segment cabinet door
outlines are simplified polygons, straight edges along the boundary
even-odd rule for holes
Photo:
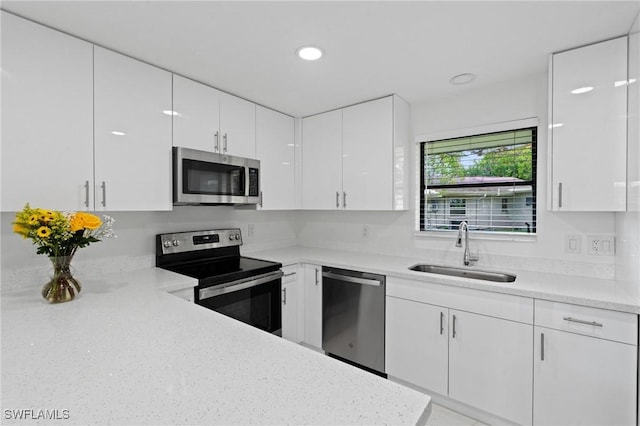
[[[626,344],[539,327],[535,327],[534,350],[534,384],[534,424],[539,425],[636,425],[636,420],[637,346]]]
[[[533,334],[533,326],[466,312],[450,310],[449,381],[449,397],[525,426],[532,424]]]
[[[298,342],[298,293],[297,268],[294,264],[294,266],[283,267],[283,271],[284,275],[282,279],[282,337],[293,342]]]
[[[96,46],[94,55],[95,154],[96,210],[172,210],[171,173],[171,116],[162,112],[171,110],[171,74],[163,70]]]
[[[93,209],[93,104],[93,76],[92,45],[82,41],[1,11],[2,47],[2,144],[1,177],[3,186],[2,197],[2,211],[20,211],[28,201],[34,207],[63,210],[82,210]]]
[[[176,114],[173,118],[173,146],[183,147],[213,152],[220,152],[222,140],[219,132],[220,108],[220,92],[216,89],[174,74],[173,79],[173,110]]]
[[[386,373],[392,376],[446,396],[448,391],[448,309],[440,307],[393,297],[386,297],[386,334],[385,339]]]
[[[304,300],[305,310],[304,333],[304,342],[309,345],[319,349],[322,347],[322,267],[318,265],[304,264]]]
[[[220,93],[220,124],[221,146],[222,153],[237,156],[256,159],[256,117],[255,104],[240,98],[224,93]]]
[[[388,97],[348,107],[343,109],[343,191],[345,195],[344,208],[351,210],[391,210],[393,206],[393,97]]]
[[[552,137],[553,209],[563,211],[624,211],[626,207],[626,162],[627,70],[627,38],[624,37],[553,55],[552,66]]]
[[[260,208],[266,210],[289,209],[295,209],[295,153],[294,130],[294,118],[263,107],[256,106],[256,141],[257,157],[260,161],[261,172],[260,176],[261,196]]]
[[[302,205],[304,209],[331,210],[342,208],[342,110],[338,110],[304,118],[302,124],[303,139],[302,150]]]

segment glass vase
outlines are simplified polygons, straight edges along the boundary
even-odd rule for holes
[[[53,275],[49,282],[45,284],[42,290],[42,295],[49,303],[60,303],[70,301],[74,299],[81,289],[80,283],[72,276],[71,269],[71,261],[74,256],[60,256],[56,257],[49,257],[53,266]]]

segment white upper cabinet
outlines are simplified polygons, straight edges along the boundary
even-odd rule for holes
[[[390,210],[393,204],[393,97],[389,97],[375,101],[368,102],[349,107],[343,109],[343,151],[342,155],[343,175],[344,208],[355,210]]]
[[[249,158],[256,158],[256,105],[248,101],[225,93],[221,93],[220,102],[220,120],[221,152],[226,154]]]
[[[629,72],[628,79],[629,83],[628,88],[628,149],[627,156],[628,160],[627,169],[628,173],[627,192],[627,210],[632,211],[640,211],[640,31],[637,27],[637,23],[640,18],[636,17],[636,30],[629,35]]]
[[[173,145],[206,151],[219,152],[222,140],[220,133],[220,91],[192,80],[173,74],[173,110],[176,114],[173,118]]]
[[[183,147],[249,158],[256,158],[256,105],[243,99],[227,94],[216,89],[186,78],[173,74],[173,106],[174,114],[173,146]]]
[[[256,149],[257,157],[260,161],[261,197],[260,208],[265,210],[296,209],[295,196],[295,142],[294,135],[295,129],[294,118],[257,105],[256,110]]]
[[[36,207],[63,210],[85,210],[93,208],[93,117],[92,104],[93,74],[92,45],[82,41],[7,13],[3,11],[1,15],[2,41],[2,156],[1,164],[2,194],[2,211],[20,211],[27,202]]]
[[[627,36],[552,55],[551,60],[551,115],[550,123],[552,175],[551,200],[552,209],[558,211],[624,211],[626,207],[627,69]]]
[[[94,53],[95,174],[96,195],[95,206],[97,210],[172,210],[171,173],[171,73],[119,54],[96,46]]]
[[[405,175],[409,135],[409,108],[406,102],[394,95],[303,119],[303,157],[302,208],[308,209],[389,210],[407,209],[407,179]]]
[[[335,210],[341,206],[342,190],[342,110],[337,110],[304,118],[302,125],[303,140],[302,155],[302,205],[303,209],[320,210]]]

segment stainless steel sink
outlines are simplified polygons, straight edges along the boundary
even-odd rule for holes
[[[489,271],[477,270],[472,269],[426,264],[417,264],[410,267],[409,269],[413,271],[466,278],[470,278],[488,281],[499,282],[514,282],[516,279],[516,275],[507,273]]]

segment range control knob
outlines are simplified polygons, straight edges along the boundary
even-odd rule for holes
[[[238,234],[235,235],[235,240],[240,240],[240,235]]]
[[[177,247],[181,245],[181,244],[180,240],[175,239],[172,241],[172,245],[175,247]]]
[[[233,234],[229,234],[229,240],[232,241],[234,240],[234,236]]]
[[[167,248],[171,247],[172,246],[172,242],[168,240],[165,240],[163,244],[164,247]]]

